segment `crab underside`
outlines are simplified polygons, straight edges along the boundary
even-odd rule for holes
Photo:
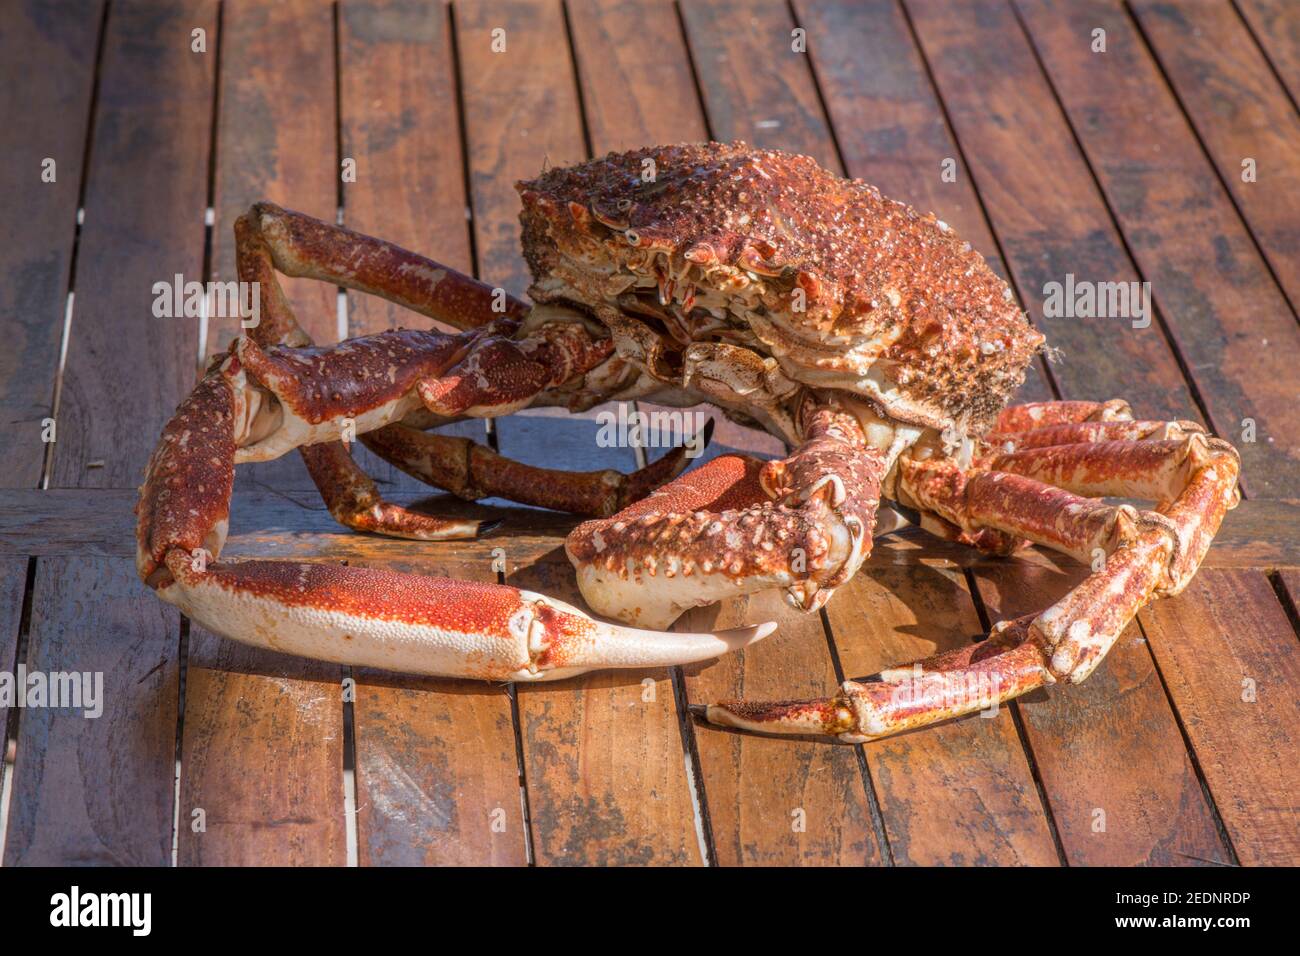
[[[896,500],[936,535],[1004,555],[1031,541],[1086,561],[1095,572],[1045,612],[997,623],[986,641],[886,671],[816,701],[718,702],[701,709],[709,721],[741,728],[863,741],[988,707],[1050,682],[1085,680],[1143,604],[1186,586],[1237,494],[1238,454],[1195,423],[1135,420],[1125,402],[1062,401],[1005,407],[1042,341],[982,259],[940,222],[884,198],[869,185],[832,176],[804,157],[710,144],[635,151],[553,171],[522,185],[524,249],[534,274],[533,306],[397,246],[262,203],[235,225],[239,279],[259,286],[261,322],[218,359],[171,419],[149,464],[137,509],[137,569],[157,594],[212,631],[248,643],[332,661],[415,673],[498,680],[551,680],[598,668],[673,665],[709,659],[767,636],[771,623],[704,635],[665,630],[686,609],[773,587],[805,611],[820,608],[868,556],[880,498]],[[405,472],[466,499],[496,496],[588,516],[565,544],[586,603],[613,624],[547,596],[508,587],[363,568],[283,561],[219,562],[236,464],[299,451],[334,517],[350,528],[425,541],[476,536],[482,523],[412,512],[383,500],[340,439],[351,435]],[[578,411],[612,399],[687,405],[708,401],[739,422],[764,426],[795,450],[781,461],[723,454],[683,474],[689,449],[678,448],[635,473],[556,471],[513,462],[479,443],[428,431],[439,424],[548,404]],[[393,330],[316,348],[293,317],[276,272],[372,293],[463,331]],[[1151,511],[1106,501],[1109,497],[1150,500]]]

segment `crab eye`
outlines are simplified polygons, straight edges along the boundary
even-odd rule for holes
[[[629,228],[624,234],[627,241],[631,246],[635,246],[639,245],[639,234]]]

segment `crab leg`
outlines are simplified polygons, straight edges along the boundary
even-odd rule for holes
[[[258,280],[282,299],[273,275],[275,270],[288,276],[313,278],[380,297],[460,329],[474,328],[499,318],[523,319],[530,309],[524,302],[462,273],[393,244],[260,201],[239,218],[235,225],[240,277],[245,281]],[[286,344],[297,345],[306,343],[286,339]]]
[[[678,447],[635,472],[626,474],[612,469],[584,472],[569,472],[533,466],[509,459],[465,437],[426,433],[399,423],[363,435],[360,440],[371,450],[413,477],[469,500],[490,497],[503,497],[525,504],[594,517],[609,517],[678,475],[690,463],[689,453],[706,445],[713,429],[710,421],[699,442],[691,447]]]
[[[473,538],[489,529],[491,524],[472,520],[446,519],[414,512],[383,499],[374,482],[354,460],[348,447],[340,441],[300,446],[299,450],[309,473],[333,517],[347,528],[409,539],[432,540]],[[286,262],[292,246],[286,252],[284,243],[270,244],[267,237],[274,239],[294,232],[293,223],[300,227],[298,231],[317,235],[318,245],[327,235],[337,239],[341,231],[317,221],[264,204],[255,206],[235,223],[237,270],[241,280],[259,289],[261,321],[251,330],[250,337],[261,346],[312,346],[310,336],[301,328],[283,292],[275,268],[275,247],[287,253],[280,258]],[[397,254],[389,250],[385,252],[392,258]]]
[[[802,447],[784,461],[762,462],[747,456],[723,455],[686,474],[610,518],[581,524],[566,540],[566,552],[577,570],[579,586],[587,603],[600,613],[633,623],[665,628],[686,609],[729,597],[775,587],[784,588],[791,603],[808,611],[822,606],[837,586],[853,575],[868,553],[885,463],[883,457],[865,445],[859,425],[851,416],[827,405],[807,414]]]
[[[137,508],[137,568],[142,579],[196,622],[218,634],[258,646],[339,662],[397,669],[413,673],[499,680],[552,680],[600,667],[648,667],[704,660],[759,640],[775,627],[763,625],[710,634],[655,633],[601,622],[560,601],[502,585],[474,584],[371,569],[279,561],[216,563],[226,536],[235,461],[261,459],[293,448],[293,441],[336,441],[344,418],[378,428],[414,401],[412,377],[447,356],[403,349],[403,333],[383,333],[381,345],[360,339],[334,349],[262,349],[242,339],[230,357],[209,372],[170,420],[149,465]],[[333,381],[329,373],[356,361],[357,347],[383,347],[394,378],[361,377],[349,394],[323,393],[288,374],[296,364],[309,363],[322,381]]]
[[[997,625],[986,643],[881,673],[874,682],[846,682],[835,696],[815,701],[762,703],[727,701],[707,706],[701,713],[712,723],[772,733],[829,734],[847,742],[862,742],[984,708],[1050,682],[1080,683],[1089,676],[1139,610],[1152,599],[1177,594],[1195,573],[1226,511],[1237,503],[1238,456],[1227,443],[1194,432],[1177,444],[1185,448],[1180,455],[1160,442],[1134,465],[1117,462],[1112,441],[1090,446],[1098,452],[1092,462],[1072,445],[1057,477],[1089,469],[1094,476],[1079,484],[1122,493],[1145,492],[1164,503],[1154,512],[1093,501],[1026,477],[1000,472],[964,473],[950,462],[900,460],[899,494],[967,532],[990,528],[1032,539],[1083,558],[1096,546],[1108,553],[1100,569],[1041,614]],[[1177,476],[1182,487],[1171,491],[1168,482]]]

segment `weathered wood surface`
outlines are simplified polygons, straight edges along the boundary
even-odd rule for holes
[[[1236,10],[1230,3],[1177,2],[1141,0],[1133,5],[1137,20],[1161,67],[1294,310],[1300,303],[1300,167],[1294,160],[1300,153],[1300,116]]]
[[[15,161],[0,196],[4,227],[22,230],[0,253],[0,323],[14,349],[0,356],[0,575],[0,669],[13,665],[27,606],[27,666],[104,672],[105,716],[44,709],[9,714],[18,729],[5,863],[143,862],[197,864],[343,865],[354,825],[359,864],[978,864],[1295,862],[1300,506],[1296,489],[1294,189],[1300,18],[1283,2],[997,2],[562,0],[426,3],[409,0],[226,0],[168,5],[122,0],[110,6],[14,3],[0,49],[36,81],[0,93],[0,136]],[[232,219],[260,197],[399,242],[521,294],[528,279],[518,248],[514,180],[594,153],[709,136],[807,152],[945,219],[991,259],[1062,354],[1030,377],[1024,397],[1130,397],[1140,414],[1201,418],[1238,442],[1244,417],[1256,419],[1257,442],[1241,442],[1249,500],[1229,515],[1201,573],[1183,595],[1148,607],[1088,683],[1033,694],[997,712],[858,747],[729,733],[689,719],[682,706],[724,696],[822,695],[838,682],[977,638],[992,619],[1046,606],[1085,570],[1034,550],[1000,561],[913,531],[880,540],[862,572],[818,616],[796,615],[774,593],[691,613],[681,626],[708,627],[772,617],[782,630],[746,653],[690,668],[607,674],[520,688],[340,668],[256,651],[189,627],[133,579],[133,491],[162,423],[193,382],[200,354],[196,321],[152,318],[154,281],[233,277]],[[363,451],[358,454],[392,500],[445,513],[502,516],[507,523],[482,541],[429,544],[348,533],[329,517],[296,457],[241,470],[226,555],[337,561],[511,583],[578,600],[562,544],[573,517],[435,496]],[[521,459],[560,468],[633,467],[659,449],[598,448],[593,418],[545,413],[456,427]],[[1092,281],[1152,280],[1157,312],[1147,330],[1116,320],[1044,316],[1045,285],[1069,274]],[[340,314],[335,286],[288,280],[291,301],[318,341],[425,321],[353,293]],[[48,492],[38,425],[53,406],[66,291],[77,291]],[[776,441],[723,422],[710,450],[784,454]],[[209,354],[236,331],[218,316],[208,327]],[[1258,159],[1258,183],[1240,182],[1238,152]],[[1087,50],[1091,25],[1107,27],[1108,53]],[[206,255],[203,213],[212,181],[216,211]],[[45,156],[58,158],[58,182],[36,186]],[[346,815],[346,768],[355,770],[356,817]],[[194,28],[206,29],[207,53],[190,51]],[[356,161],[356,182],[341,180],[341,160]],[[172,828],[178,755],[180,816]],[[74,223],[84,187],[86,225]]]
[[[1058,684],[1029,694],[1013,703],[1022,718],[1026,742],[1034,759],[1067,860],[1074,865],[1186,865],[1231,862],[1217,832],[1213,812],[1203,792],[1142,633],[1136,623],[1128,627],[1087,682],[1079,685]],[[1040,555],[1032,564],[982,569],[974,572],[980,595],[993,621],[1043,610],[1086,576],[1089,570]]]
[[[102,14],[100,5],[79,0],[52,3],[47,0],[26,0],[6,5],[4,30],[0,31],[0,62],[24,81],[0,85],[0,154],[6,156],[0,189],[0,316],[4,317],[5,348],[0,353],[0,447],[5,449],[5,467],[0,473],[0,486],[33,488],[41,481],[47,448],[44,422],[52,413],[77,223],[86,136]]]
[[[1300,763],[1294,758],[1300,746],[1300,649],[1293,626],[1265,576],[1256,570],[1204,570],[1178,599],[1158,602],[1142,612],[1140,622],[1240,863],[1254,865],[1293,864],[1300,854],[1300,830],[1295,826],[1300,809]]]
[[[1062,3],[1051,0],[1018,0],[1017,5],[1041,60],[1128,245],[1216,430],[1239,446],[1243,462],[1241,485],[1252,496],[1293,497],[1300,488],[1300,417],[1295,414],[1296,370],[1300,365],[1300,326],[1141,38],[1127,10],[1116,0]],[[1079,39],[1098,27],[1108,32],[1107,53],[1094,55]],[[1244,439],[1253,425],[1254,441]]]
[[[361,865],[464,864],[520,864],[526,861],[527,834],[521,810],[511,702],[503,688],[468,682],[413,678],[360,669],[355,675],[354,718],[358,855]],[[383,237],[468,273],[473,268],[461,150],[445,148],[460,137],[449,12],[441,3],[348,1],[338,7],[341,152],[356,163],[356,182],[343,182],[344,223],[351,229]],[[423,327],[425,320],[375,297],[348,293],[348,333],[355,336],[398,326]],[[415,553],[400,565],[402,570],[496,582],[490,557],[428,560]],[[354,452],[385,493],[422,486],[359,447]],[[446,430],[482,441],[488,438],[483,422],[470,421]]]

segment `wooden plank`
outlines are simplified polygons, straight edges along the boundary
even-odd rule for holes
[[[212,279],[222,282],[236,279],[233,223],[254,202],[264,199],[333,223],[336,218],[341,171],[337,151],[333,5],[323,0],[227,0],[222,13],[222,52],[212,245]],[[281,282],[300,323],[319,344],[337,341],[337,288],[316,280],[283,278]],[[237,317],[213,318],[208,325],[208,353],[222,352],[240,331]]]
[[[1285,85],[1293,103],[1300,103],[1300,16],[1291,0],[1236,0],[1236,8],[1251,29],[1253,35],[1272,67]]]
[[[473,220],[479,278],[521,296],[531,281],[519,244],[517,180],[537,176],[545,167],[569,164],[587,158],[575,83],[566,48],[553,46],[564,41],[564,19],[559,0],[495,0],[453,7],[468,153]],[[503,52],[493,52],[493,30],[505,30]]]
[[[535,859],[539,865],[691,865],[703,862],[687,777],[673,684],[667,668],[595,673],[554,684],[520,685],[518,694]],[[561,538],[549,554],[507,576],[507,583],[581,606],[573,569],[564,554]]]
[[[1141,29],[1274,274],[1293,307],[1300,305],[1300,163],[1300,116],[1236,11],[1228,3],[1171,3],[1166,0],[1142,0],[1132,6]],[[1248,182],[1242,164],[1248,159],[1255,164]]]
[[[792,33],[796,26],[786,5],[762,0],[728,0],[722,3],[688,2],[681,3],[681,11],[713,138],[720,141],[744,140],[762,148],[776,148],[811,156],[830,171],[843,171],[804,53],[795,51]]]
[[[232,503],[232,531],[224,553],[233,557],[280,555],[306,559],[318,554],[322,560],[358,560],[384,557],[417,558],[423,555],[490,554],[493,538],[503,535],[532,543],[544,537],[565,536],[580,518],[524,507],[486,509],[448,496],[424,497],[400,494],[393,500],[440,514],[504,519],[504,525],[490,537],[471,542],[410,542],[352,533],[335,523],[318,498],[265,491],[237,492]],[[52,490],[48,492],[0,489],[0,556],[99,554],[134,557],[134,491]],[[1228,514],[1203,565],[1207,567],[1300,568],[1300,502],[1248,500]],[[1005,564],[1005,559],[987,557],[967,547],[947,543],[920,532],[908,532],[879,539],[864,568],[916,565],[922,559],[960,568]]]
[[[1208,570],[1202,570],[1178,598],[1156,602],[1141,613],[1141,623],[1240,862],[1250,865],[1296,865],[1300,860],[1300,832],[1296,825],[1300,810],[1300,685],[1300,643],[1265,574],[1252,570]]]
[[[21,710],[4,865],[94,865],[166,866],[171,860],[179,667],[180,616],[139,587],[132,560],[84,556],[39,561],[34,585],[30,640],[26,661],[29,676],[40,672],[51,682],[55,674],[90,675],[90,696],[82,696],[79,707],[29,707]]]
[[[1155,300],[1167,322],[1215,428],[1238,446],[1243,458],[1242,483],[1247,492],[1258,497],[1292,497],[1300,487],[1300,416],[1295,415],[1295,369],[1300,366],[1300,327],[1247,232],[1123,6],[1118,2],[1061,3],[1033,0],[1018,5],[1042,61]],[[1078,38],[1100,27],[1108,32],[1108,52],[1094,55]],[[1255,425],[1256,441],[1242,441],[1247,418]]]
[[[1000,276],[1009,277],[957,144],[954,140],[900,7],[894,0],[874,0],[864,3],[843,3],[838,0],[809,0],[793,5],[800,26],[807,31],[810,58],[848,173],[877,185],[886,195],[909,203],[922,211],[933,211],[978,250]],[[1042,361],[1035,363],[1017,397],[1017,401],[1040,401],[1054,398]],[[953,177],[944,176],[944,163],[953,163]]]
[[[1083,685],[1056,685],[1024,696],[1016,704],[1068,862],[1085,865],[1183,865],[1230,862],[1140,628],[1135,623],[1125,630],[1102,664]],[[1017,564],[975,571],[980,596],[994,621],[1045,609],[1086,576],[1087,570],[1055,556],[1036,552]]]
[[[21,621],[23,601],[26,589],[28,561],[19,557],[0,557],[0,669],[14,673],[17,665],[16,655]],[[8,770],[6,763],[8,740],[7,732],[8,704],[7,699],[0,699],[0,784]]]
[[[25,0],[7,5],[5,28],[0,33],[0,61],[21,81],[0,86],[0,153],[7,157],[0,184],[0,314],[5,316],[6,349],[0,356],[0,447],[6,448],[6,464],[0,482],[11,487],[35,487],[41,480],[47,446],[42,438],[43,422],[52,412],[72,258],[102,5],[81,0]],[[54,182],[43,181],[45,160],[54,160]]]
[[[979,0],[960,7],[926,1],[907,4],[910,18],[994,229],[1035,324],[1044,331],[1055,354],[1050,366],[1065,398],[1103,400],[1120,397],[1130,400],[1139,417],[1199,420],[1200,414],[1157,318],[1146,328],[1134,330],[1132,317],[1084,318],[1044,315],[1049,283],[1065,284],[1067,274],[1088,282],[1134,282],[1139,278],[1088,168],[1011,9],[999,0]]]
[[[673,687],[667,668],[629,674],[585,675],[556,687],[520,685],[518,703],[535,861],[542,865],[605,864],[682,864],[700,862]],[[504,275],[519,277],[516,179],[534,175],[548,158],[553,163],[584,158],[586,146],[563,12],[559,2],[482,4],[456,13],[481,274],[493,281]],[[637,467],[632,448],[601,448],[596,441],[598,408],[581,416],[543,409],[497,421],[497,444],[501,453],[529,463],[578,470],[612,467],[627,471]],[[511,583],[581,603],[560,539],[555,540],[551,557],[511,576]],[[492,53],[490,29],[505,30],[506,52]]]
[[[709,138],[676,9],[672,0],[624,0],[614,4],[591,0],[570,0],[567,5],[587,129],[594,155],[635,149],[656,144],[705,141]]]
[[[194,626],[190,634],[181,761],[178,844],[178,865],[230,866],[253,865],[306,866],[342,865],[347,861],[343,793],[343,727],[341,669],[335,665],[278,654],[229,641]]]
[[[894,863],[914,865],[1057,865],[1058,858],[1050,827],[1009,707],[1000,708],[990,717],[975,717],[868,744],[864,752],[880,798],[881,813]],[[888,568],[860,574],[841,588],[826,609],[845,674],[862,676],[963,645],[984,632],[962,572],[922,564],[912,568]]]
[[[361,864],[521,864],[526,862],[526,836],[520,809],[518,771],[510,698],[498,687],[474,682],[425,679],[367,670],[356,672],[355,716],[358,850]],[[356,161],[357,181],[344,183],[345,224],[354,229],[383,237],[467,272],[472,268],[448,11],[443,5],[411,2],[349,2],[338,7],[342,155]],[[423,325],[425,320],[377,298],[349,292],[348,335],[369,334],[389,327]],[[496,582],[489,559],[467,556],[458,560],[384,560],[384,567]],[[353,450],[385,492],[422,486],[365,451]],[[484,423],[471,421],[444,430],[485,441]]]
[[[887,853],[878,843],[856,749],[821,740],[767,737],[736,732],[698,723],[693,727],[700,765],[700,785],[710,821],[715,862],[720,865],[879,865]],[[838,682],[820,617],[789,609],[778,591],[770,591],[687,612],[677,626],[688,630],[713,630],[768,620],[778,621],[778,631],[760,643],[711,663],[684,668],[686,693],[690,702],[700,704],[727,698],[777,699],[817,697],[833,691]]]
[[[66,360],[51,485],[68,487],[135,488],[164,423],[193,384],[199,337],[197,319],[154,317],[154,285],[181,273],[188,282],[202,277],[209,144],[216,55],[211,41],[206,55],[190,52],[190,31],[205,28],[210,41],[215,38],[216,2],[204,0],[165,5],[127,0],[108,14],[103,56],[75,284],[78,290]]]

